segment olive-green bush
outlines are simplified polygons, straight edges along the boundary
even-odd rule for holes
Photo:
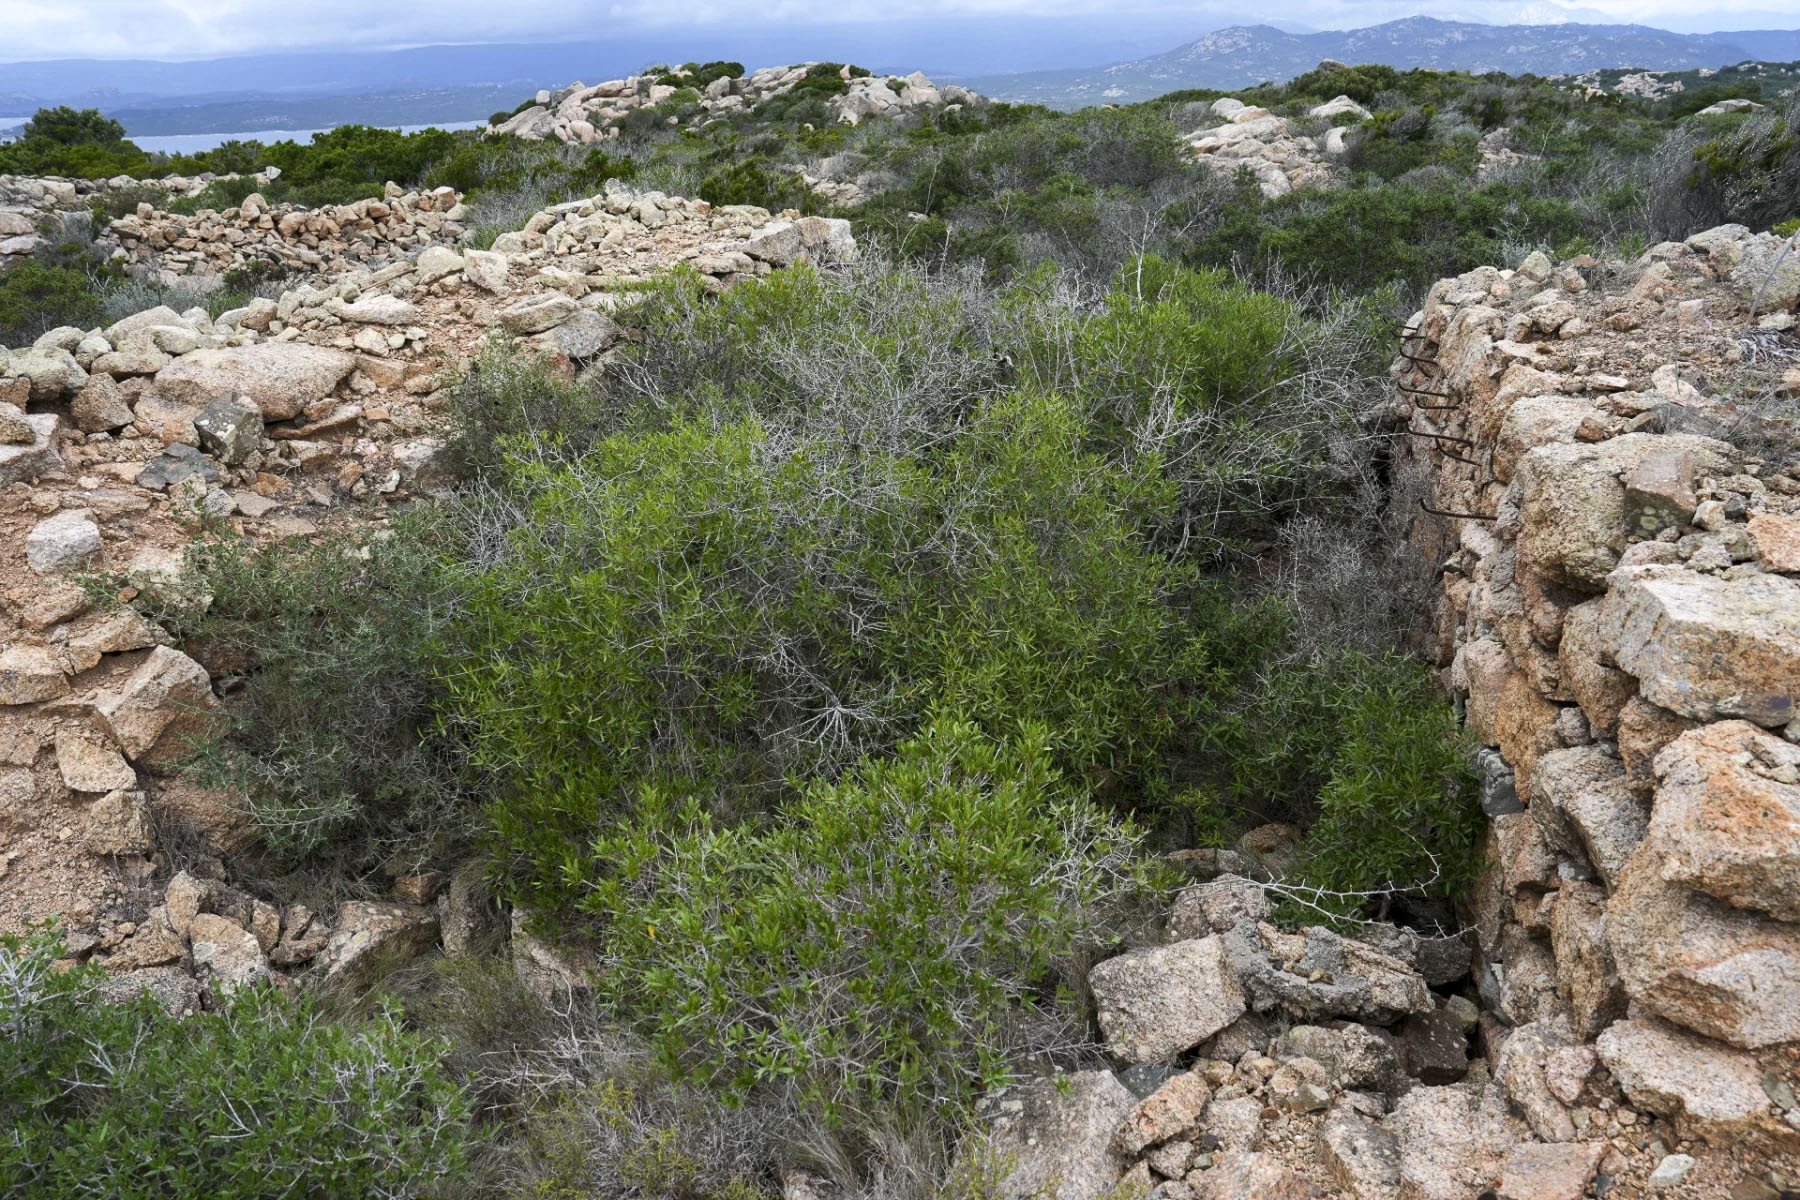
[[[57,941],[41,934],[29,940],[0,936],[0,1188],[10,1195],[70,1200],[100,1195],[125,1200],[194,1196],[247,1200],[292,1196],[405,1198],[429,1196],[462,1173],[472,1135],[468,1102],[439,1066],[441,1044],[403,1030],[391,1012],[352,1028],[324,1020],[311,1002],[290,1000],[269,985],[238,990],[218,1009],[175,1020],[146,993],[124,1004],[97,1000],[97,968],[59,969]]]
[[[1132,837],[1057,776],[1047,731],[1027,725],[1008,741],[990,741],[972,721],[940,715],[891,756],[870,760],[837,784],[814,783],[767,828],[721,828],[670,796],[652,824],[599,837],[595,845],[616,867],[586,905],[607,915],[605,988],[613,1002],[646,1030],[669,1067],[739,1095],[770,1089],[833,1121],[898,1109],[954,1111],[1016,1070],[1016,1055],[1029,1046],[1045,1052],[1083,1036],[1058,988],[1053,967],[1092,933],[1121,884]]]
[[[480,782],[467,775],[455,730],[443,727],[444,691],[438,676],[446,627],[458,602],[441,563],[461,550],[451,531],[423,516],[367,543],[298,541],[257,549],[231,537],[198,540],[188,548],[182,585],[148,610],[233,682],[218,735],[198,748],[190,767],[196,777],[244,793],[264,842],[282,854],[328,856],[351,874],[396,861],[441,859],[469,841],[475,821]],[[184,602],[193,595],[213,597],[204,607]]]
[[[1075,770],[1141,771],[1175,723],[1189,640],[1174,604],[1185,570],[1145,547],[1136,514],[1155,509],[1159,485],[1084,453],[1071,408],[1053,397],[1020,395],[990,401],[936,461],[777,437],[756,420],[611,437],[575,464],[518,463],[503,539],[468,581],[466,646],[448,680],[478,763],[505,781],[506,798],[491,809],[495,850],[514,867],[515,895],[541,911],[568,911],[608,866],[586,848],[595,830],[634,813],[651,792],[700,797],[712,812],[739,820],[779,800],[791,776],[832,775],[864,752],[893,745],[941,703],[963,708],[1000,736],[1031,720],[1047,725],[1062,762]]]

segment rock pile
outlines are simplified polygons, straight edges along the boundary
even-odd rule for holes
[[[226,862],[252,842],[240,797],[196,786],[175,767],[183,749],[219,715],[214,682],[233,670],[229,657],[182,653],[165,632],[128,607],[101,604],[77,581],[84,572],[123,583],[122,596],[205,604],[176,593],[183,552],[205,522],[229,527],[251,542],[364,534],[386,506],[444,486],[445,386],[459,377],[490,336],[511,336],[567,372],[601,358],[622,335],[611,315],[635,300],[641,281],[683,264],[715,288],[796,263],[844,261],[857,252],[848,223],[634,193],[616,184],[602,195],[541,213],[502,251],[429,246],[377,270],[354,267],[212,318],[202,309],[152,308],[100,329],[56,328],[30,346],[0,351],[0,537],[15,549],[0,561],[0,931],[58,914],[75,952],[182,1005],[252,977],[341,971],[367,951],[463,938],[474,916],[426,909],[437,883],[401,876],[390,901],[323,914],[266,911],[225,887]],[[159,832],[179,829],[203,900],[179,899],[187,885],[154,886]]]
[[[556,139],[566,143],[590,144],[620,135],[619,122],[635,110],[656,108],[684,91],[681,71],[663,75],[638,75],[591,85],[576,82],[556,91],[540,90],[533,104],[487,129],[489,135],[507,134],[530,140]],[[950,85],[940,88],[918,72],[908,76],[853,76],[848,66],[839,71],[848,89],[826,100],[836,122],[853,125],[871,117],[892,118],[929,109],[977,104],[982,99],[964,87]],[[700,123],[752,109],[765,101],[792,93],[820,63],[763,68],[742,77],[718,77],[696,91]],[[671,124],[681,119],[671,114]]]
[[[0,175],[0,267],[40,249],[42,229],[60,230],[69,214],[87,214],[94,199],[118,192],[160,192],[172,198],[196,196],[215,180],[237,177],[206,174],[191,177],[173,176],[141,180],[122,175],[103,180],[73,179]],[[279,168],[270,168],[254,177],[268,183],[280,176]]]
[[[1273,198],[1302,189],[1340,186],[1346,181],[1342,170],[1325,160],[1340,158],[1347,152],[1347,126],[1337,119],[1347,117],[1354,123],[1369,119],[1371,113],[1346,95],[1309,110],[1307,121],[1313,132],[1303,132],[1296,122],[1226,96],[1212,102],[1209,113],[1221,123],[1203,126],[1187,136],[1187,144],[1200,161],[1215,168],[1234,172],[1243,167],[1253,172],[1264,195]]]
[[[259,192],[250,194],[239,206],[221,212],[206,208],[191,216],[172,214],[140,202],[135,214],[112,220],[103,241],[117,242],[119,256],[135,267],[153,269],[167,280],[195,276],[220,276],[261,262],[302,275],[335,275],[358,266],[380,266],[417,251],[420,247],[460,240],[468,214],[459,194],[447,187],[424,193],[409,193],[389,182],[384,198],[313,209],[268,203]]]

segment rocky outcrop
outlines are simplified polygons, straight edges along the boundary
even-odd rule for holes
[[[693,86],[683,71],[631,76],[592,85],[576,82],[560,89],[539,91],[532,103],[487,128],[487,135],[509,135],[529,140],[555,139],[568,143],[590,144],[620,135],[622,120],[637,110],[656,109],[678,124],[685,109],[693,122],[702,125],[754,109],[761,103],[791,94],[821,69],[821,63],[761,68],[743,76],[714,78],[702,87]],[[919,72],[905,77],[859,74],[847,66],[837,69],[842,88],[825,99],[834,121],[852,126],[871,118],[891,119],[934,110],[952,110],[985,102],[978,95],[958,85],[937,86]]]
[[[1346,95],[1331,101],[1313,108],[1301,120],[1290,119],[1226,96],[1212,102],[1208,111],[1213,120],[1185,136],[1191,152],[1200,162],[1218,171],[1251,171],[1264,195],[1273,198],[1301,189],[1342,186],[1348,175],[1332,161],[1344,157],[1356,122],[1367,120],[1371,113]]]

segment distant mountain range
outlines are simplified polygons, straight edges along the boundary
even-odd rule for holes
[[[1225,28],[1164,54],[1100,67],[973,77],[960,81],[993,98],[1071,109],[1093,104],[1137,102],[1183,88],[1233,89],[1289,79],[1314,68],[1322,60],[1487,72],[1572,74],[1600,68],[1684,69],[1722,66],[1746,60],[1781,61],[1800,59],[1800,30],[1765,30],[1686,35],[1643,26],[1563,24],[1496,26],[1414,17],[1356,30],[1293,34],[1265,25]]]

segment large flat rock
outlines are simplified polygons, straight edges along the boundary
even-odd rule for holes
[[[1731,1133],[1770,1112],[1770,1102],[1761,1085],[1762,1071],[1753,1055],[1716,1044],[1659,1021],[1636,1019],[1616,1022],[1600,1035],[1596,1045],[1600,1058],[1636,1106],[1677,1120],[1691,1134],[1709,1138]]]
[[[1782,576],[1758,574],[1729,579],[1670,566],[1640,568],[1616,582],[1606,604],[1613,657],[1619,667],[1637,678],[1643,698],[1679,715],[1701,721],[1741,718],[1767,726],[1784,725],[1796,716],[1796,696],[1800,694],[1800,583]]]
[[[156,389],[171,399],[204,405],[232,391],[258,407],[267,421],[290,420],[306,406],[326,397],[356,367],[354,356],[338,350],[299,343],[270,342],[251,346],[198,350],[177,359],[156,374]]]
[[[1655,759],[1659,785],[1650,827],[1664,851],[1660,869],[1664,878],[1685,884],[1737,907],[1760,910],[1786,922],[1800,922],[1800,747],[1744,721],[1715,723],[1684,733]]]
[[[1121,1059],[1135,1063],[1158,1063],[1189,1050],[1242,1015],[1247,1006],[1222,936],[1216,934],[1134,952],[1101,962],[1090,972],[1089,983],[1098,1005],[1098,1019],[1110,1050]]]
[[[1606,931],[1623,987],[1641,1009],[1741,1048],[1756,1049],[1800,1038],[1800,926],[1770,919],[1696,893],[1664,877],[1665,850],[1653,836],[1641,846],[1626,869],[1607,910]]]

